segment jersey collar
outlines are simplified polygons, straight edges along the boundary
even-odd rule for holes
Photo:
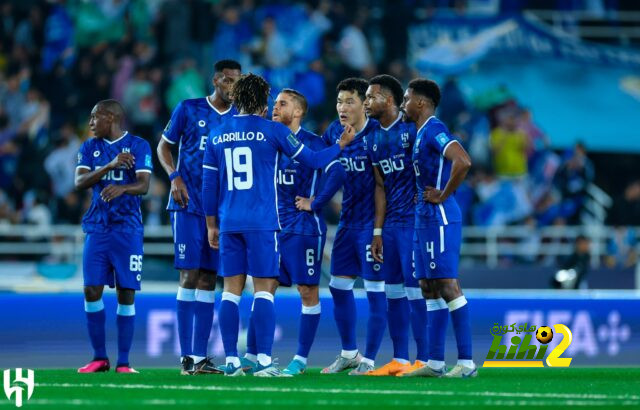
[[[209,106],[220,115],[222,115],[226,114],[232,109],[233,105],[230,105],[228,109],[226,111],[222,112],[219,111],[211,102],[209,98],[209,96],[205,97],[205,98]],[[214,94],[210,97],[215,97],[215,92]]]
[[[296,137],[301,130],[302,128],[300,125],[299,128],[295,131],[294,135],[295,133]]]
[[[430,116],[420,128],[420,129],[417,130],[416,135],[423,129],[421,128],[424,128],[432,118],[437,118],[434,116]]]
[[[361,130],[355,134],[354,138],[357,137],[364,132],[367,128],[368,124],[370,120],[369,117],[366,117],[366,121],[363,126]]]
[[[123,139],[128,133],[128,131],[124,131],[123,135],[119,138],[113,141],[110,141],[106,139],[104,139],[104,141],[111,145]]]
[[[380,126],[383,130],[388,131],[397,123],[401,120],[402,116],[402,114],[403,113],[399,112],[398,116],[394,122],[387,127],[383,127],[381,124]]]

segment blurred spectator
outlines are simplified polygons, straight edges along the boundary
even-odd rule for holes
[[[518,128],[517,117],[518,113],[516,108],[512,107],[507,107],[498,112],[498,126],[490,133],[490,145],[493,156],[494,171],[498,177],[521,177],[527,175],[527,154],[528,146],[527,137],[523,131]]]
[[[560,270],[554,276],[552,280],[552,287],[560,289],[587,289],[586,277],[588,273],[590,261],[590,241],[585,235],[579,235],[575,241],[573,253],[560,263]]]
[[[143,67],[137,67],[135,71],[134,76],[125,87],[122,103],[127,114],[127,119],[131,122],[132,128],[131,130],[134,134],[147,139],[153,139],[154,127],[158,120],[159,104],[158,97],[151,79],[149,70]]]
[[[606,244],[606,254],[604,260],[607,267],[614,268],[625,268],[634,266],[638,261],[638,239],[634,230],[628,227],[617,227],[614,231],[613,237],[609,238]]]
[[[80,142],[74,131],[72,124],[66,123],[61,129],[53,141],[56,147],[45,159],[44,166],[51,180],[53,193],[57,199],[62,199],[75,189],[74,183],[76,163]]]
[[[366,12],[363,8],[359,8],[351,23],[342,30],[339,42],[338,49],[343,60],[350,69],[358,71],[371,71],[373,62],[367,39],[362,30],[366,20]]]
[[[636,180],[628,185],[621,196],[616,197],[613,202],[613,206],[609,213],[607,223],[616,226],[640,226],[640,180]]]
[[[166,105],[168,110],[172,111],[180,101],[187,99],[196,98],[200,97],[206,93],[205,82],[201,75],[195,68],[193,60],[185,60],[179,64],[167,90],[166,97]]]
[[[561,165],[556,174],[555,183],[562,197],[561,202],[558,206],[558,217],[565,219],[571,224],[577,223],[579,214],[587,196],[587,189],[594,177],[594,170],[591,161],[588,159],[585,147],[582,143],[577,143],[574,148],[568,159]]]

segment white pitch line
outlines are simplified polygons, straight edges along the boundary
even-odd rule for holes
[[[640,396],[636,395],[583,394],[579,393],[537,393],[521,392],[461,391],[439,390],[383,390],[361,389],[355,390],[328,388],[294,388],[251,386],[240,386],[234,387],[230,386],[166,385],[126,384],[117,384],[107,383],[101,384],[79,383],[36,383],[38,387],[83,388],[92,387],[122,389],[142,389],[183,390],[215,391],[242,392],[302,393],[341,394],[390,395],[400,395],[409,396],[413,395],[426,396],[434,395],[447,396],[492,397],[519,398],[542,398],[576,400],[607,400],[640,401]]]
[[[296,401],[285,402],[281,400],[245,399],[218,399],[210,400],[176,399],[146,399],[138,400],[127,400],[127,405],[160,406],[189,406],[214,404],[219,405],[296,405]],[[471,401],[455,400],[447,401],[447,406],[454,407],[476,407],[480,405],[488,405],[506,407],[518,407],[527,406],[548,407],[549,403],[539,400],[521,399],[517,400],[475,400]],[[28,405],[57,406],[102,406],[112,404],[112,402],[106,400],[84,399],[33,399],[28,401]],[[315,407],[328,407],[332,408],[336,406],[363,407],[371,407],[371,402],[367,400],[312,399],[304,402]],[[600,406],[636,406],[637,402],[622,402],[599,400],[563,400],[553,402],[557,406],[583,406],[587,407]],[[393,407],[397,406],[412,407],[422,407],[429,404],[429,401],[400,399],[402,400],[386,401],[384,406]],[[14,402],[0,401],[0,405],[14,406]]]

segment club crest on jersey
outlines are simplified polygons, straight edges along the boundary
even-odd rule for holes
[[[93,156],[95,157],[99,157],[100,155],[100,151],[97,150],[93,152]]]
[[[200,127],[204,127],[206,126],[206,122],[204,120],[200,120],[199,119],[198,124]]]
[[[296,138],[294,134],[290,133],[287,137],[287,141],[291,144],[292,147],[296,147],[300,145],[300,141]]]
[[[410,144],[409,145],[408,139],[409,141],[409,135],[408,133],[404,133],[401,135],[402,147],[404,148],[408,148]]]
[[[441,146],[445,146],[446,143],[450,141],[448,137],[445,133],[441,133],[436,136],[436,140]]]

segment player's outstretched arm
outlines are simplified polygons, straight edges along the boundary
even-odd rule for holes
[[[302,163],[302,164],[314,169],[323,168],[325,167],[340,154],[341,149],[342,150],[353,141],[355,134],[355,129],[349,125],[346,125],[341,137],[336,144],[317,152],[308,148],[303,145],[291,158],[295,159]]]
[[[372,239],[371,248],[371,252],[374,260],[380,263],[383,263],[383,252],[382,229],[384,222],[386,211],[386,196],[384,184],[384,180],[380,171],[375,165],[373,169],[376,184],[374,196],[375,204],[374,234]]]
[[[443,190],[439,190],[433,187],[426,187],[422,197],[424,201],[436,204],[444,202],[460,185],[463,181],[472,165],[470,157],[463,147],[456,141],[454,141],[445,148],[444,156],[453,163],[452,164],[450,179]]]
[[[144,195],[148,192],[151,174],[150,172],[138,171],[136,174],[136,182],[131,184],[119,185],[109,185],[102,190],[100,194],[102,199],[106,202],[108,202],[124,194],[135,195]]]
[[[296,197],[296,206],[298,210],[318,212],[327,204],[338,190],[343,185],[346,178],[346,173],[343,166],[338,160],[333,160],[324,170],[320,183],[320,188],[316,196],[311,198],[307,198],[299,196]]]
[[[169,177],[171,183],[171,187],[170,191],[173,198],[176,203],[183,208],[188,206],[189,198],[188,192],[185,184],[182,178],[175,168],[173,155],[171,145],[163,138],[161,138],[156,149],[159,161],[161,165]]]
[[[109,171],[122,167],[129,169],[134,168],[135,160],[133,155],[129,153],[120,153],[108,164],[105,166],[92,171],[84,167],[77,167],[75,177],[75,188],[78,190],[83,190],[91,187],[100,181]]]

